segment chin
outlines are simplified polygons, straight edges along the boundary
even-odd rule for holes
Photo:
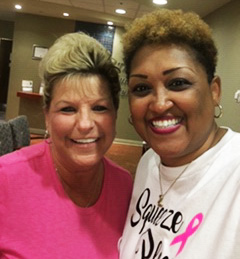
[[[96,155],[82,155],[78,156],[74,159],[76,164],[80,165],[78,166],[84,166],[82,167],[89,166],[94,166],[96,165],[102,160],[103,156],[101,155],[102,156]]]

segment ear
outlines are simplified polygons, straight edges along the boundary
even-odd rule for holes
[[[46,130],[48,130],[49,124],[49,113],[47,109],[44,109],[43,111],[45,119],[45,124]]]
[[[217,106],[220,102],[221,98],[221,80],[219,76],[215,76],[212,81],[210,85],[210,87],[211,91],[214,104],[215,105]]]

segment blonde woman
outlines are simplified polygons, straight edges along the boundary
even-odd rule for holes
[[[118,71],[111,60],[110,54],[94,39],[82,33],[72,33],[63,36],[55,42],[42,61],[40,73],[44,83],[44,110],[46,121],[46,127],[49,138],[42,143],[34,145],[4,156],[0,158],[0,258],[48,259],[56,259],[97,258],[108,259],[118,258],[117,243],[123,229],[132,187],[132,180],[129,173],[103,156],[111,145],[115,136],[115,126],[119,101],[119,90]]]

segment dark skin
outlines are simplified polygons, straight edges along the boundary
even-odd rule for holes
[[[193,58],[191,53],[187,47],[173,45],[169,46],[164,45],[160,46],[152,45],[142,47],[138,50],[132,60],[130,69],[129,82],[129,102],[133,120],[134,127],[142,138],[149,144],[161,158],[163,164],[170,166],[180,166],[191,162],[217,143],[227,131],[218,127],[214,118],[215,106],[219,105],[221,93],[221,85],[219,77],[214,77],[211,83],[209,84],[206,72],[202,65]]]

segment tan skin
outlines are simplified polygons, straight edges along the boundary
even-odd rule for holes
[[[53,95],[49,110],[45,111],[46,126],[50,134],[51,148],[53,160],[59,176],[65,191],[75,204],[81,207],[87,207],[94,204],[98,199],[101,192],[104,175],[104,168],[102,158],[111,145],[115,136],[115,125],[117,114],[110,95],[107,81],[98,75],[91,75],[84,77],[79,75],[67,80],[63,80],[57,83],[54,87]]]
[[[166,46],[147,45],[139,49],[135,55],[131,63],[129,81],[129,102],[134,126],[139,134],[155,151],[161,158],[163,164],[170,166],[180,166],[191,162],[217,143],[225,133],[225,130],[218,127],[214,119],[215,107],[220,103],[221,89],[221,85],[219,77],[215,77],[209,85],[207,79],[207,75],[202,65],[193,58],[193,54],[189,48],[174,45]]]

